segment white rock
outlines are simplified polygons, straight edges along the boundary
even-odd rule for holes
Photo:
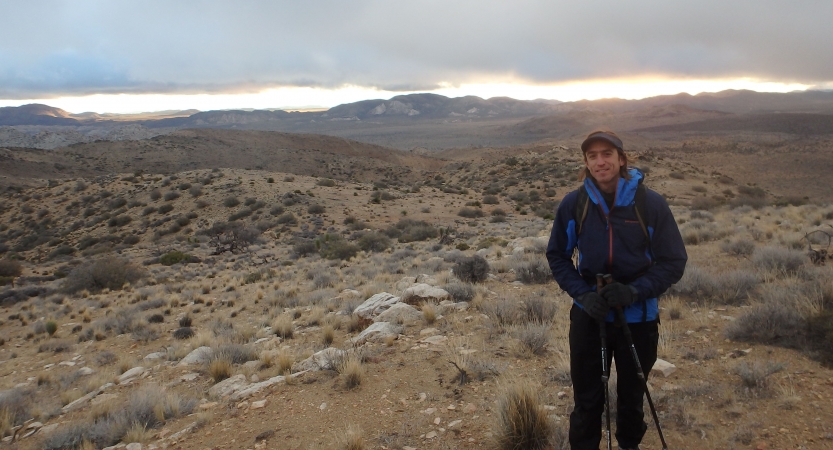
[[[195,373],[193,372],[191,373],[185,374],[180,377],[181,382],[182,381],[187,382],[193,381],[199,377],[199,373]]]
[[[219,382],[210,388],[209,389],[209,396],[215,398],[223,398],[232,394],[233,393],[242,389],[248,385],[245,374],[238,374]]]
[[[79,375],[84,376],[90,375],[94,373],[95,372],[92,368],[86,367],[81,367],[77,372]]]
[[[196,348],[192,351],[184,358],[178,363],[178,366],[182,366],[194,364],[203,364],[208,363],[213,356],[213,350],[209,347],[204,346]]]
[[[439,288],[424,283],[420,283],[406,289],[403,293],[401,299],[408,304],[418,304],[426,301],[435,302],[439,302],[450,299],[450,294],[443,289]]]
[[[388,322],[375,322],[363,331],[356,337],[349,341],[353,344],[360,345],[368,341],[377,341],[382,340],[390,336],[397,336],[403,331],[403,327],[394,325]]]
[[[165,352],[155,352],[147,355],[142,359],[146,361],[151,361],[163,359],[166,357],[167,353]]]
[[[436,328],[427,328],[422,330],[419,332],[420,337],[432,336],[435,335],[439,332]]]
[[[438,284],[438,282],[435,277],[427,274],[421,274],[416,278],[415,283],[426,284],[434,286]],[[442,258],[437,257],[433,257],[426,261],[426,264],[435,264],[439,265],[443,262]]]
[[[146,369],[141,366],[137,366],[125,372],[118,378],[119,384],[124,384],[129,382],[141,376],[145,373]]]
[[[346,352],[336,348],[331,347],[317,352],[305,360],[294,364],[292,368],[294,372],[307,371],[334,370],[336,364],[346,356]]]
[[[252,402],[251,405],[250,409],[254,410],[255,409],[259,409],[264,408],[267,402],[266,398],[265,400],[256,401]]]
[[[365,301],[354,310],[354,314],[360,317],[368,319],[380,314],[390,308],[394,304],[399,302],[400,298],[386,292],[382,292],[374,295]]]
[[[418,342],[435,345],[439,345],[447,341],[447,337],[443,335],[434,335],[421,340]]]
[[[463,421],[458,419],[451,422],[447,425],[447,428],[452,428],[460,424]]]
[[[397,291],[403,291],[411,286],[416,283],[416,277],[405,276],[395,283],[395,287]]]
[[[437,435],[438,434],[434,431],[428,432],[425,436],[426,439],[432,439],[436,437]]]
[[[668,377],[677,370],[676,366],[666,361],[661,359],[657,359],[652,369],[654,371],[661,372],[664,377]]]
[[[142,448],[143,448],[141,443],[135,443],[135,442],[126,445],[125,450],[142,450]]]
[[[411,305],[399,302],[393,305],[387,310],[375,317],[373,320],[377,322],[408,323],[414,322],[422,319],[422,313]]]
[[[325,401],[324,403],[323,403],[319,406],[319,410],[323,410],[322,411],[326,409],[328,405],[327,404]]]

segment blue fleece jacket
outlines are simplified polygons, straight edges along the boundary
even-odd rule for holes
[[[575,299],[588,291],[595,290],[596,274],[611,274],[615,280],[633,286],[638,293],[638,301],[624,309],[627,322],[653,321],[658,317],[658,297],[682,277],[687,259],[686,250],[676,223],[666,201],[656,192],[647,189],[645,200],[645,222],[651,241],[649,246],[636,214],[634,197],[639,183],[643,181],[643,175],[637,168],[630,168],[631,179],[621,178],[618,184],[613,207],[609,209],[598,188],[589,177],[584,182],[590,201],[580,236],[576,235],[576,222],[580,219],[575,216],[578,190],[567,194],[559,205],[547,249],[547,258],[554,277],[562,289]],[[573,253],[578,250],[577,266],[573,261]],[[607,321],[613,321],[613,312],[609,312]]]

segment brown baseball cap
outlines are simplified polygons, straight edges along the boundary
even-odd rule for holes
[[[589,134],[583,142],[581,146],[582,151],[586,152],[589,145],[595,141],[604,141],[609,143],[621,151],[624,152],[623,144],[621,140],[614,132],[605,130],[598,130]]]

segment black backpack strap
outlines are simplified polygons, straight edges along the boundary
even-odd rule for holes
[[[576,238],[580,235],[582,228],[583,223],[587,215],[589,207],[589,196],[584,186],[581,186],[578,190],[578,194],[576,203],[576,207],[574,216],[576,220]]]
[[[634,197],[635,203],[635,212],[641,228],[648,242],[649,250],[650,248],[650,235],[647,228],[646,223],[647,214],[645,206],[646,200],[647,188],[641,183],[639,183]]]

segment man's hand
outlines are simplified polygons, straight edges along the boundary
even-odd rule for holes
[[[638,292],[631,286],[617,282],[613,282],[603,287],[599,290],[599,295],[604,298],[609,308],[626,307],[635,302],[638,298]]]
[[[605,299],[596,292],[591,291],[582,295],[576,299],[579,304],[581,304],[585,312],[597,321],[604,321],[608,313],[609,309],[608,305]]]

